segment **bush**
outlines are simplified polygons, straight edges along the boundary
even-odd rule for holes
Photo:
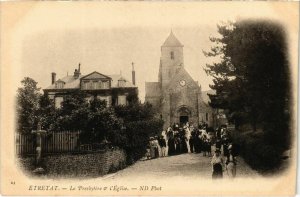
[[[121,148],[125,149],[125,150],[127,154],[127,160],[128,164],[131,164],[144,156],[146,152],[146,148],[149,140],[149,137],[155,135],[159,135],[159,134],[162,130],[163,125],[163,121],[159,119],[149,119],[151,120],[135,121],[129,122],[125,124],[126,129],[111,132],[109,136],[109,140],[111,140],[113,144]]]
[[[281,159],[281,151],[273,146],[265,143],[262,137],[261,136],[245,134],[239,134],[238,132],[234,132],[232,136],[233,138],[234,143],[236,143],[240,145],[240,153],[241,155],[245,160],[252,168],[261,172],[263,172],[274,169],[278,167],[279,167]]]

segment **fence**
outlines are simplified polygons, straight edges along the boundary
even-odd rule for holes
[[[61,153],[74,152],[78,150],[79,148],[79,137],[80,131],[65,131],[61,132],[48,132],[47,134],[43,135],[42,136],[42,153],[46,154],[57,153]],[[26,134],[16,133],[16,154],[19,155],[26,155],[35,154],[36,142],[36,135],[34,134]]]

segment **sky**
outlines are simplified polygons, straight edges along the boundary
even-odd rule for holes
[[[44,88],[50,85],[51,81],[51,72],[57,72],[57,79],[66,76],[67,74],[72,75],[80,62],[81,66],[81,74],[87,74],[97,71],[106,75],[123,73],[121,74],[126,78],[131,81],[132,62],[134,62],[135,68],[137,85],[139,89],[140,96],[142,101],[145,94],[145,81],[158,81],[158,75],[160,56],[160,47],[169,34],[171,28],[149,28],[133,27],[129,28],[103,29],[96,28],[80,29],[72,29],[57,31],[51,31],[38,33],[27,37],[23,40],[22,55],[22,61],[26,66],[23,67],[22,73],[28,73],[29,76],[38,81],[40,86]],[[210,88],[208,86],[212,79],[208,77],[203,69],[207,61],[201,50],[208,50],[210,45],[208,38],[210,34],[201,27],[197,28],[172,28],[175,35],[184,45],[184,64],[186,69],[194,79],[199,81],[204,91]],[[213,33],[213,28],[207,26],[206,29],[210,28]]]
[[[51,72],[55,72],[58,80],[68,74],[72,75],[75,69],[81,63],[81,73],[85,75],[95,71],[108,75],[121,73],[126,79],[131,80],[131,62],[135,63],[136,78],[140,99],[144,102],[145,90],[145,81],[158,81],[158,73],[160,57],[160,47],[168,36],[171,30],[184,46],[184,66],[193,79],[199,83],[204,91],[210,89],[208,84],[212,84],[212,78],[206,75],[204,68],[211,60],[204,56],[202,51],[208,51],[212,45],[208,37],[217,35],[217,25],[223,21],[234,20],[248,16],[257,17],[264,15],[273,16],[276,10],[262,4],[259,14],[255,14],[258,8],[254,6],[249,6],[245,9],[240,9],[240,4],[232,3],[229,9],[223,9],[222,3],[214,4],[207,2],[193,4],[189,3],[183,4],[170,2],[166,3],[131,3],[126,7],[122,4],[89,2],[83,3],[72,3],[68,2],[48,3],[33,4],[20,11],[20,18],[15,24],[12,36],[12,42],[14,56],[13,63],[18,68],[16,78],[19,84],[24,77],[30,77],[38,82],[38,86],[45,88],[51,84]]]

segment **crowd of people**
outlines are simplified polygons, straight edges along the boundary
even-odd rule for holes
[[[149,143],[147,147],[147,158],[150,159],[161,157],[177,155],[187,153],[192,153],[197,154],[202,153],[206,157],[212,157],[211,163],[212,165],[212,178],[223,178],[223,171],[226,170],[230,178],[234,178],[236,175],[236,162],[237,148],[232,143],[229,133],[225,127],[220,127],[215,130],[211,128],[210,129],[206,123],[201,124],[196,127],[187,123],[182,125],[176,124],[169,127],[166,131],[162,131],[161,135],[159,136],[150,137]],[[224,155],[225,162],[222,160]],[[223,157],[221,153],[223,151]]]

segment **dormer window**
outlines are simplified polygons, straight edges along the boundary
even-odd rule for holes
[[[64,86],[64,82],[62,81],[58,81],[55,83],[55,87],[58,89],[62,89]]]
[[[118,81],[118,87],[125,87],[125,85],[126,81],[122,79],[121,79],[119,80]]]
[[[170,57],[173,61],[174,57],[174,52],[172,50],[170,53]]]

